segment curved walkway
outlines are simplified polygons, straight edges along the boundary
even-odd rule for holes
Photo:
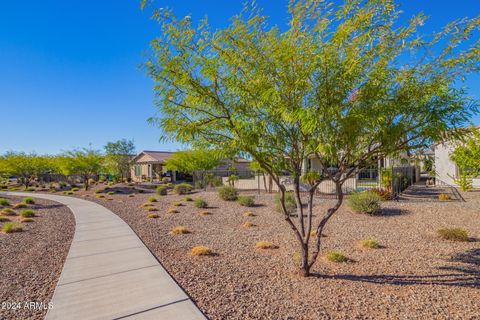
[[[75,234],[52,300],[53,308],[47,312],[46,320],[61,319],[163,319],[173,320],[204,319],[206,318],[186,294],[171,277],[128,225],[120,218],[112,212],[99,204],[77,198],[55,195],[9,192],[3,194],[18,196],[31,196],[54,201],[67,205],[74,214],[76,222]]]

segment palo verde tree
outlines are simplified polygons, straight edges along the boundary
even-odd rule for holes
[[[34,153],[29,154],[22,152],[8,152],[0,157],[0,172],[2,175],[15,176],[20,183],[24,185],[27,190],[33,180],[37,179],[42,175],[56,172],[57,169],[52,158],[48,156],[41,156]]]
[[[290,0],[288,8],[290,18],[287,30],[268,25],[268,20],[255,5],[246,5],[244,11],[232,18],[229,27],[212,30],[205,19],[196,24],[191,17],[177,18],[170,9],[154,10],[153,17],[161,27],[160,35],[151,42],[151,55],[144,66],[154,82],[159,113],[150,120],[162,128],[164,138],[170,138],[202,148],[229,150],[253,159],[270,175],[279,188],[284,221],[290,226],[301,250],[300,273],[307,277],[320,252],[323,228],[343,203],[344,195],[343,184],[359,170],[372,164],[378,156],[387,156],[422,147],[431,142],[439,140],[442,133],[463,126],[476,109],[476,105],[457,84],[468,74],[480,70],[480,45],[478,40],[479,18],[456,21],[431,36],[421,34],[420,30],[426,19],[422,14],[413,17],[405,24],[401,24],[399,6],[392,0],[348,0],[342,5],[320,0]],[[337,201],[325,213],[313,215],[313,198],[320,182],[329,179],[335,186]],[[297,214],[291,216],[285,206],[286,185],[281,177],[290,174],[297,205]],[[315,155],[324,168],[335,167],[335,171],[323,169],[316,172],[303,172],[305,158]],[[305,187],[307,196],[302,198],[300,189]],[[311,240],[311,230],[317,230],[316,236]]]
[[[80,176],[83,182],[85,190],[88,190],[89,186],[89,179],[93,179],[99,175],[103,169],[104,157],[100,152],[92,149],[75,149],[77,150],[67,151],[61,156],[57,157],[59,167],[62,173],[67,176],[77,175]]]
[[[135,154],[135,146],[133,140],[122,139],[114,142],[109,142],[104,146],[105,154],[105,166],[108,172],[117,178],[123,179],[127,177],[130,169],[130,161],[131,157]]]
[[[175,152],[172,156],[165,160],[165,164],[166,169],[175,171],[179,171],[187,173],[192,174],[196,171],[207,171],[212,169],[219,165],[222,159],[222,154],[215,150],[189,150],[185,151],[181,151]]]
[[[460,170],[460,175],[456,179],[462,190],[463,191],[470,191],[472,188],[473,182],[472,178],[480,176],[480,129],[474,128],[465,137],[465,138],[458,141],[454,141],[455,149],[450,157],[455,163]]]

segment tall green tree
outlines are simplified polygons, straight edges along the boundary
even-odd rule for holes
[[[106,164],[105,162],[106,167],[110,174],[118,178],[122,179],[127,178],[130,170],[130,161],[131,157],[135,154],[135,145],[133,140],[122,139],[114,142],[108,142],[104,147],[105,152],[106,156],[105,158]]]
[[[172,139],[198,147],[226,150],[255,159],[280,188],[283,219],[291,228],[298,242],[302,257],[299,267],[300,274],[308,276],[320,252],[324,227],[342,204],[344,197],[343,184],[359,170],[374,164],[376,156],[390,156],[407,150],[417,149],[440,139],[442,133],[448,130],[453,134],[468,121],[477,106],[457,84],[467,75],[480,69],[480,44],[478,40],[479,18],[465,19],[451,23],[434,35],[422,35],[419,29],[427,19],[420,13],[404,23],[399,18],[401,12],[394,0],[375,0],[371,1],[347,0],[341,6],[329,1],[309,0],[290,0],[288,8],[290,17],[287,31],[268,24],[268,20],[255,5],[246,5],[242,13],[232,18],[230,26],[212,31],[206,19],[194,24],[191,17],[177,18],[170,9],[153,10],[153,18],[159,23],[161,31],[151,44],[151,55],[144,66],[154,82],[159,112],[149,120],[162,129],[164,139]],[[323,215],[313,215],[313,199],[319,183],[327,178],[335,184],[337,200]],[[337,169],[306,174],[302,182],[308,186],[306,201],[301,199],[300,188],[304,160],[313,153],[322,164],[334,165]],[[280,177],[286,173],[291,174],[298,213],[293,217],[285,207],[286,185]],[[317,230],[315,238],[311,240],[311,230]]]
[[[181,151],[175,152],[172,156],[165,160],[166,166],[165,164],[166,169],[175,171],[179,171],[187,173],[192,174],[196,171],[207,171],[212,169],[219,165],[223,157],[221,153],[215,150],[189,150],[187,151]]]
[[[34,153],[29,154],[22,152],[8,152],[0,157],[0,172],[4,175],[9,175],[14,176],[24,185],[26,190],[30,186],[31,182],[39,178],[43,174],[53,173],[58,170],[52,157],[48,156],[41,156]]]
[[[89,186],[89,179],[94,179],[103,171],[104,157],[99,150],[87,149],[76,149],[74,150],[65,152],[65,153],[57,158],[59,167],[62,173],[67,176],[76,175],[80,176],[83,182],[85,190],[88,190]]]
[[[463,139],[459,141],[454,141],[455,149],[450,157],[455,163],[460,170],[460,176],[456,177],[456,181],[460,186],[463,191],[470,191],[473,183],[472,178],[480,176],[480,130],[475,128]]]

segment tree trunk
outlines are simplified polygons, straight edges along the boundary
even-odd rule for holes
[[[85,175],[84,180],[85,191],[88,191],[89,185],[89,178],[90,177],[86,176]]]

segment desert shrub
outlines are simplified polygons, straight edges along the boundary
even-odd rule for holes
[[[441,193],[440,195],[439,193],[438,199],[441,201],[447,201],[451,200],[451,196],[447,194],[443,193]]]
[[[347,262],[349,259],[343,254],[337,251],[329,251],[326,253],[326,257],[329,261],[339,263]]]
[[[238,197],[238,190],[232,186],[223,186],[218,189],[218,193],[221,199],[222,199],[226,201],[236,201]]]
[[[23,231],[23,225],[13,222],[7,222],[3,224],[2,228],[2,232],[7,233],[19,232]]]
[[[356,212],[359,213],[374,214],[378,212],[381,208],[380,203],[382,199],[378,194],[370,192],[357,192],[352,194],[348,197],[347,202],[351,209]]]
[[[183,226],[176,226],[178,227],[174,227],[171,231],[171,234],[175,234],[178,235],[183,234],[187,234],[191,232],[185,227]]]
[[[194,202],[194,206],[198,208],[205,208],[209,205],[208,204],[205,200],[201,198],[196,198]]]
[[[182,202],[175,202],[174,201],[173,206],[177,206],[178,207],[183,205]]]
[[[255,224],[249,221],[246,221],[243,225],[243,227],[247,228],[254,227],[255,225]]]
[[[35,212],[33,210],[29,209],[25,209],[20,212],[20,216],[24,218],[34,217],[35,216]]]
[[[184,199],[184,201],[190,202],[193,201],[193,198],[189,196],[186,196]]]
[[[3,222],[1,223],[6,222],[10,222],[11,220],[10,219],[6,217],[0,216],[0,222]]]
[[[33,192],[36,190],[34,189],[36,188],[30,187],[25,190],[29,192]]]
[[[246,211],[243,215],[246,217],[250,217],[254,216],[254,213],[251,211]]]
[[[105,198],[105,195],[101,194],[99,194],[95,197],[100,198]]]
[[[193,186],[187,183],[182,183],[174,186],[174,192],[180,195],[183,195],[188,193],[193,190]]]
[[[27,197],[23,199],[22,202],[26,204],[35,204],[35,200],[31,197]]]
[[[200,212],[200,214],[206,216],[207,215],[211,215],[211,212],[207,211],[204,211]]]
[[[34,219],[32,218],[23,218],[19,221],[23,223],[27,223],[34,222]]]
[[[162,196],[167,195],[168,191],[166,186],[157,186],[156,188],[156,192],[157,194]]]
[[[159,210],[155,207],[151,206],[147,207],[145,207],[145,210],[149,212],[152,212],[157,211]]]
[[[169,208],[167,212],[171,214],[178,213],[179,213],[179,211],[173,208]]]
[[[116,193],[114,191],[110,191],[106,193],[109,195],[113,195]]]
[[[460,241],[465,242],[470,240],[468,233],[466,230],[459,228],[445,228],[437,231],[437,233],[442,239],[454,241]]]
[[[392,192],[386,189],[380,188],[375,188],[367,191],[378,195],[382,200],[383,201],[388,201],[393,199],[393,195]]]
[[[153,197],[149,197],[148,200],[150,203],[153,203],[158,201],[156,198],[152,196]]]
[[[210,255],[213,253],[211,249],[205,246],[195,246],[197,247],[193,247],[191,251],[191,255],[196,256],[201,256]]]
[[[108,186],[113,186],[114,184],[114,182],[110,181],[109,183],[108,181]]]
[[[372,249],[376,249],[380,248],[380,244],[377,240],[373,239],[364,239],[366,240],[361,240],[360,243],[362,247]]]
[[[14,204],[12,207],[12,208],[17,209],[21,209],[26,208],[28,207],[26,203],[16,203],[18,204]]]
[[[389,190],[391,190],[392,186],[393,178],[393,174],[392,169],[388,168],[382,168],[381,171],[380,175],[381,177],[381,181],[380,181],[382,188]]]
[[[256,243],[256,248],[261,249],[275,249],[279,247],[270,242],[266,241],[260,241]]]
[[[250,207],[254,206],[255,202],[254,197],[252,196],[238,196],[237,202],[242,206]]]
[[[155,219],[159,218],[159,215],[157,214],[150,214],[146,217],[149,219]]]
[[[70,190],[74,192],[79,191],[79,188],[78,187],[75,187]]]
[[[297,205],[295,200],[295,196],[293,192],[286,192],[285,195],[285,205],[287,212],[287,213],[292,214],[290,213],[295,213],[297,209]],[[281,204],[281,194],[279,193],[275,195],[275,207],[277,211],[283,213],[282,207]]]
[[[15,211],[10,208],[4,208],[4,209],[0,211],[1,214],[5,216],[11,216],[16,215]]]
[[[455,183],[458,184],[462,192],[467,192],[472,191],[473,187],[473,175],[469,172],[466,170],[462,170],[462,172],[458,178],[454,179]]]
[[[10,204],[9,200],[8,200],[4,198],[0,198],[0,206],[10,206]]]

